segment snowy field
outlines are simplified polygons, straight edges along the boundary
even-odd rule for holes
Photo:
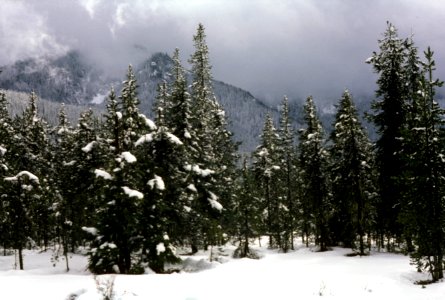
[[[307,299],[325,297],[332,299],[445,299],[445,282],[423,286],[414,284],[415,281],[428,278],[423,274],[417,273],[414,267],[409,264],[409,258],[403,255],[372,252],[369,257],[346,257],[351,251],[347,249],[335,248],[330,252],[318,253],[301,246],[296,250],[285,254],[259,247],[254,248],[263,256],[260,260],[240,259],[232,259],[233,245],[222,248],[214,248],[214,252],[219,262],[209,262],[209,253],[201,253],[192,257],[184,257],[180,273],[163,274],[100,276],[95,279],[86,269],[87,258],[76,254],[70,260],[71,269],[69,273],[65,272],[65,262],[59,262],[54,268],[50,260],[51,252],[41,253],[30,251],[25,252],[25,271],[14,270],[14,256],[0,256],[0,299],[84,300],[103,299],[97,288],[97,282],[103,287],[114,278],[115,299],[175,299],[192,300],[229,299]]]

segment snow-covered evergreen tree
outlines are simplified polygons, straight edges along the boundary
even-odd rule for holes
[[[358,248],[360,255],[365,255],[364,237],[370,230],[373,219],[373,206],[376,195],[374,169],[373,148],[360,122],[351,94],[346,90],[339,102],[331,136],[332,146],[330,150],[331,156],[331,164],[333,199],[332,205],[333,209],[333,215],[330,222],[330,229],[333,242],[340,243],[346,247]],[[354,244],[358,238],[358,247]]]
[[[308,97],[304,107],[306,128],[299,130],[299,158],[300,174],[303,186],[302,189],[301,202],[303,233],[308,240],[310,234],[314,234],[316,243],[319,247],[321,251],[326,251],[330,240],[328,227],[331,211],[331,196],[328,173],[327,171],[329,162],[328,157],[328,153],[324,146],[324,132],[316,111],[316,107],[312,97]]]
[[[279,162],[280,169],[279,174],[282,183],[280,200],[281,198],[280,211],[281,221],[283,224],[283,239],[281,247],[285,252],[290,249],[294,249],[294,245],[293,241],[294,237],[294,232],[296,228],[297,205],[298,195],[297,177],[296,160],[296,151],[294,141],[294,130],[292,126],[292,122],[289,115],[289,105],[287,97],[284,97],[281,107],[281,113],[279,125],[279,138],[278,142]]]
[[[280,216],[280,194],[281,184],[279,175],[280,167],[279,155],[278,148],[279,138],[272,119],[269,114],[266,118],[261,139],[261,143],[254,152],[254,156],[253,167],[258,187],[261,191],[261,199],[264,218],[264,231],[269,237],[269,247],[281,247],[282,239],[281,233],[283,225]]]
[[[194,184],[198,191],[197,199],[193,205],[200,218],[197,232],[201,235],[200,239],[204,242],[204,246],[217,244],[221,241],[222,235],[221,221],[223,210],[221,203],[227,204],[231,202],[230,186],[233,182],[236,148],[231,139],[232,134],[228,131],[224,112],[214,96],[212,85],[211,66],[209,60],[209,55],[204,26],[199,24],[194,40],[195,51],[190,58],[192,69],[191,99],[192,105],[191,115],[192,119],[191,126],[193,132],[189,132],[194,141],[193,146],[195,151],[190,161],[194,176]],[[209,170],[203,172],[197,170]]]
[[[118,272],[124,274],[137,272],[133,263],[132,254],[140,248],[140,242],[138,238],[138,221],[136,216],[141,206],[143,194],[136,189],[138,172],[136,172],[136,157],[130,152],[134,147],[133,141],[139,136],[137,131],[141,117],[137,110],[137,96],[133,89],[136,84],[130,68],[122,91],[121,102],[117,102],[113,89],[110,93],[107,105],[107,112],[103,138],[95,151],[104,151],[109,158],[102,167],[95,170],[98,191],[96,200],[99,206],[96,211],[98,218],[96,229],[99,236],[95,236],[90,254],[89,269],[95,273],[101,273]]]
[[[403,231],[399,216],[401,208],[402,187],[399,183],[405,166],[401,154],[403,147],[402,138],[402,132],[407,120],[407,85],[406,70],[404,66],[406,58],[406,50],[405,41],[399,38],[397,30],[394,25],[388,22],[383,39],[379,41],[380,53],[375,53],[366,61],[371,64],[379,77],[377,81],[378,89],[376,93],[378,99],[371,104],[375,114],[371,116],[380,136],[376,144],[376,163],[379,173],[378,186],[380,195],[377,210],[377,223],[381,245],[385,236],[389,238],[400,237]]]
[[[10,168],[9,164],[11,159],[13,159],[13,153],[11,152],[14,133],[14,129],[12,125],[12,120],[7,109],[7,99],[5,93],[0,92],[0,176],[2,181],[5,176],[9,175]],[[9,248],[14,238],[10,233],[11,233],[9,218],[8,207],[9,202],[8,200],[6,188],[4,184],[0,184],[0,206],[0,242],[5,250]]]
[[[79,240],[74,240],[74,233],[75,227],[80,228],[83,224],[75,224],[74,222],[78,213],[82,214],[82,212],[76,204],[75,199],[77,190],[73,183],[77,183],[73,175],[77,174],[73,170],[76,163],[73,153],[75,139],[74,131],[69,122],[66,115],[63,103],[59,113],[59,122],[58,126],[54,128],[54,137],[55,143],[52,150],[54,159],[52,165],[54,177],[53,180],[55,184],[54,191],[56,200],[53,204],[53,210],[55,211],[57,243],[60,248],[56,249],[54,257],[58,261],[59,255],[63,255],[65,259],[67,270],[69,270],[68,257],[68,251],[74,249]]]
[[[243,162],[242,168],[235,184],[236,189],[235,192],[236,196],[232,210],[236,230],[235,228],[234,236],[239,239],[239,245],[234,253],[234,257],[242,258],[246,257],[251,258],[255,258],[259,257],[255,253],[249,246],[250,240],[258,237],[261,231],[261,203],[255,179],[253,170],[248,166],[246,157]]]
[[[39,193],[34,196],[34,201],[29,208],[30,212],[33,217],[33,238],[37,245],[47,247],[53,234],[54,222],[53,216],[50,212],[54,199],[53,189],[54,185],[52,173],[52,155],[49,147],[48,130],[48,124],[38,115],[37,108],[37,97],[35,93],[31,93],[27,107],[21,116],[17,116],[14,123],[15,129],[14,142],[11,151],[15,157],[10,161],[11,170],[11,174],[17,174],[23,171],[27,171],[38,177],[40,181],[40,186]]]
[[[409,129],[404,136],[404,142],[411,145],[416,145],[415,151],[406,151],[405,156],[408,162],[408,166],[404,175],[408,182],[405,197],[404,220],[414,241],[414,251],[411,256],[419,269],[430,272],[433,283],[443,278],[445,242],[445,205],[444,200],[445,192],[444,185],[445,171],[444,134],[443,130],[444,122],[444,112],[435,100],[435,89],[443,85],[443,82],[433,77],[433,72],[435,68],[435,63],[432,52],[429,47],[425,53],[426,62],[423,66],[423,75],[418,84],[419,89],[411,107],[416,113]]]

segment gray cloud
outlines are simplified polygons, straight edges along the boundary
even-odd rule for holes
[[[171,52],[176,46],[181,49],[184,63],[193,50],[192,36],[199,21],[206,26],[214,77],[252,91],[256,95],[272,99],[279,99],[285,94],[295,97],[305,97],[310,94],[320,99],[337,99],[344,88],[349,88],[354,94],[371,93],[375,88],[375,77],[370,66],[363,62],[374,50],[378,50],[377,40],[381,37],[388,19],[399,29],[400,36],[407,37],[413,32],[418,46],[423,50],[429,44],[435,52],[438,70],[436,76],[445,79],[445,34],[440,25],[445,18],[445,4],[440,1],[410,0],[376,1],[354,0],[334,0],[324,1],[308,0],[296,1],[254,0],[250,1],[226,0],[205,1],[201,0],[69,0],[65,1],[51,0],[30,1],[2,0],[0,6],[2,13],[0,20],[0,64],[9,63],[20,58],[47,53],[60,53],[70,48],[80,49],[94,62],[119,75],[124,74],[126,66],[130,63],[136,64],[156,51]]]

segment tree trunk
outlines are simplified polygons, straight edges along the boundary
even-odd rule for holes
[[[20,270],[24,270],[23,261],[22,247],[20,245],[18,250],[19,262],[19,268]]]

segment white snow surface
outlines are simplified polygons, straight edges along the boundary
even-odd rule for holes
[[[136,190],[131,189],[125,186],[123,186],[122,189],[123,189],[125,194],[127,194],[130,198],[133,197],[140,199],[144,199],[142,198],[144,197],[142,193]]]
[[[96,277],[97,282],[104,283],[114,278],[115,299],[127,300],[150,299],[176,300],[183,299],[195,300],[270,299],[320,299],[325,296],[329,299],[353,300],[362,299],[392,299],[415,300],[422,299],[437,300],[444,299],[445,291],[445,281],[428,285],[423,288],[413,282],[429,278],[424,274],[417,273],[415,267],[409,264],[409,257],[399,254],[380,253],[372,251],[370,256],[362,257],[346,257],[350,249],[335,248],[331,251],[319,253],[298,243],[295,250],[285,254],[274,250],[267,249],[267,239],[262,239],[260,248],[257,242],[252,248],[262,256],[260,260],[230,258],[236,246],[228,244],[224,247],[213,247],[214,262],[209,261],[210,251],[201,251],[193,256],[182,256],[183,263],[171,267],[181,272],[169,274],[155,274],[147,269],[146,275],[101,275]],[[93,275],[86,271],[87,257],[77,254],[71,255],[69,260],[70,272],[65,271],[65,263],[62,259],[53,267],[51,260],[52,251],[42,251],[38,250],[24,250],[24,271],[14,269],[15,255],[0,256],[0,299],[31,299],[54,300],[66,299],[87,300],[99,300],[104,298],[98,293]]]

